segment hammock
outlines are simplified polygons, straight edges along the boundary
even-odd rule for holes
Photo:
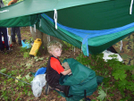
[[[65,34],[67,38],[62,40],[68,41],[66,42],[70,43],[79,48],[82,48],[83,54],[89,56],[89,53],[93,54],[97,54],[102,52],[103,51],[108,48],[115,43],[119,41],[128,35],[134,30],[134,23],[131,23],[127,25],[120,27],[111,29],[101,30],[84,30],[80,29],[72,28],[66,26],[60,25],[62,24],[57,23],[58,29],[55,29],[54,24],[55,26],[54,20],[45,14],[41,14],[41,18],[39,30],[41,30],[47,34],[57,37],[62,39],[63,38],[59,36],[63,36],[61,35]],[[77,40],[79,43],[79,45],[75,44],[77,43],[71,42],[72,38],[73,40]],[[102,45],[106,45],[103,48],[99,49],[98,47],[104,46]],[[56,34],[55,33],[59,33],[59,35]],[[93,50],[96,48],[96,51]],[[45,28],[45,30],[42,29]],[[45,23],[45,27],[44,25]],[[52,31],[53,33],[51,33]],[[46,30],[47,29],[49,30]],[[127,33],[129,34],[126,34]]]

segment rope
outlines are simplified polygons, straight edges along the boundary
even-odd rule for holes
[[[30,25],[30,31],[32,34],[32,27]]]
[[[120,41],[121,43],[120,48],[120,52],[122,50],[123,44],[122,40]]]
[[[54,19],[55,25],[55,29],[57,29],[57,17],[58,19],[57,11],[58,10],[54,9]]]
[[[131,0],[130,9],[129,15],[130,14],[131,16],[132,12],[133,0]]]
[[[34,30],[36,33],[36,24],[34,24]]]
[[[14,77],[11,76],[1,72],[0,73],[1,74],[8,77],[15,79],[22,82],[27,84],[30,85],[32,84],[25,82],[27,81],[23,81]]]
[[[39,27],[41,27],[41,20],[40,18]]]
[[[47,35],[47,41],[50,42],[50,35]]]

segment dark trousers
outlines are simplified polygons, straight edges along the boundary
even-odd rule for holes
[[[70,87],[71,86],[61,85],[58,83],[57,82],[55,86],[52,86],[48,84],[50,87],[56,90],[61,91],[65,94],[66,97],[70,97],[68,96]]]
[[[8,35],[7,30],[8,29],[4,27],[0,27],[0,50],[3,51],[5,47],[3,46],[6,46],[6,49],[9,50]],[[4,39],[4,43],[3,45],[2,39],[2,35],[3,34]]]
[[[17,33],[18,41],[19,44],[21,44],[21,39],[20,28],[18,27],[13,27],[12,26],[11,31],[12,42],[16,42],[15,35],[15,33]]]

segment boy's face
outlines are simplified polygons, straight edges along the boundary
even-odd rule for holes
[[[61,48],[55,48],[51,50],[50,53],[51,54],[55,57],[57,57],[61,56],[62,50]]]

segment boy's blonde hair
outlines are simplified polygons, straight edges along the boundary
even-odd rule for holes
[[[50,54],[50,50],[51,51],[56,48],[62,48],[62,44],[59,42],[55,40],[50,42],[47,44],[47,49]]]

